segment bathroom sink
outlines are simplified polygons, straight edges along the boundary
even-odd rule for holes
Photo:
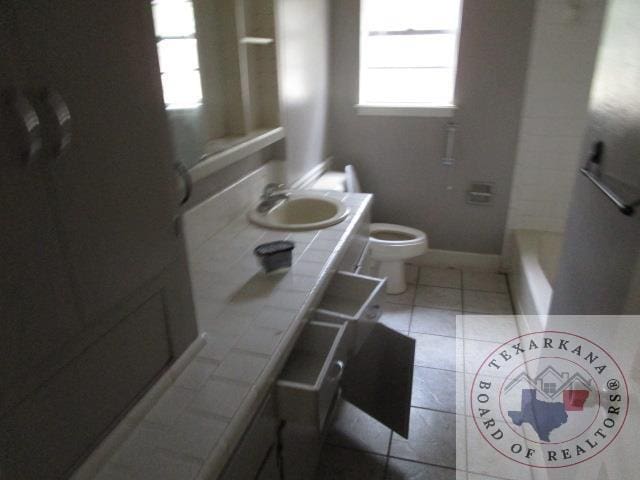
[[[309,193],[291,193],[288,199],[275,204],[268,212],[262,213],[255,208],[249,212],[249,220],[257,225],[268,228],[287,230],[310,230],[326,228],[341,222],[348,216],[349,210],[340,200]]]

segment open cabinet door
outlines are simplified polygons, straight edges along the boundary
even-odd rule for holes
[[[350,402],[403,437],[408,437],[412,388],[415,340],[399,333],[381,324],[376,323],[356,355],[347,363],[342,380],[343,397]]]

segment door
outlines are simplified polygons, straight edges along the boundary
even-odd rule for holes
[[[163,106],[149,3],[145,1],[82,2],[2,1],[0,9],[0,91],[2,95],[0,131],[0,323],[0,478],[10,480],[67,478],[154,380],[195,339],[196,329],[184,248],[174,229],[173,216],[177,209],[171,166],[171,149]]]
[[[631,300],[639,294],[630,290],[640,287],[640,282],[633,282],[634,273],[640,266],[640,207],[633,216],[625,216],[584,175],[578,175],[569,212],[563,253],[560,260],[551,308],[552,314],[640,314],[638,303]],[[636,193],[628,197],[629,201],[640,200],[640,96],[637,91],[640,80],[640,31],[636,28],[640,19],[640,3],[633,0],[615,0],[608,3],[603,32],[591,91],[589,111],[590,118],[584,155],[585,161],[594,142],[604,142],[604,152],[601,162],[601,171],[614,181],[620,180]]]
[[[173,227],[175,204],[170,137],[165,117],[149,0],[82,1],[13,1],[21,43],[20,56],[25,67],[29,90],[38,101],[44,118],[50,118],[56,99],[46,98],[45,87],[65,102],[71,117],[71,140],[67,146],[46,160],[51,182],[51,205],[60,224],[60,234],[66,260],[69,264],[75,292],[83,320],[87,326],[102,320],[103,315],[137,289],[156,276],[177,257],[178,244]]]
[[[341,382],[343,397],[372,417],[404,437],[408,438],[411,403],[415,346],[415,339],[408,337],[393,330],[380,323],[375,323],[370,331],[358,353],[347,362]]]
[[[31,103],[22,92],[25,76],[18,58],[15,23],[12,10],[3,2],[0,15],[0,93],[2,97],[0,107],[0,254],[0,386],[0,417],[38,383],[28,375],[50,354],[68,341],[81,326],[81,320],[76,313],[55,224],[47,192],[47,173],[41,162],[42,125]]]

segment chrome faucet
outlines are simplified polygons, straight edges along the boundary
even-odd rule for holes
[[[265,187],[261,196],[261,201],[257,208],[258,212],[266,214],[279,203],[288,199],[291,194],[285,190],[285,184],[269,183]]]

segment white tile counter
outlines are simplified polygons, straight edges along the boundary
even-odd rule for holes
[[[77,473],[74,478],[123,479],[214,479],[219,475],[278,376],[306,321],[308,312],[317,304],[332,274],[337,268],[351,240],[364,220],[373,196],[365,194],[328,193],[342,199],[350,209],[349,217],[341,223],[320,231],[287,232],[262,229],[249,223],[244,214],[207,238],[205,225],[193,226],[201,240],[196,247],[191,243],[189,257],[198,324],[204,336],[185,353]],[[292,268],[285,274],[267,276],[262,273],[253,254],[255,245],[279,239],[292,240],[295,244]],[[190,226],[187,222],[185,234],[189,245]]]

